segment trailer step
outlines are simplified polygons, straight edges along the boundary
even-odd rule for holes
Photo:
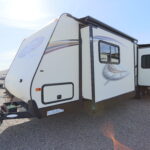
[[[60,113],[64,112],[64,109],[55,109],[47,111],[47,116],[48,116]]]

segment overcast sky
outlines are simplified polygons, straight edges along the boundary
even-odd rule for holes
[[[59,17],[62,13],[66,12],[71,14],[76,17],[83,17],[89,15],[126,33],[135,38],[139,40],[139,43],[150,43],[150,18],[149,20],[150,10],[149,8],[150,4],[149,0],[116,0],[61,0],[0,0],[0,70],[7,69],[10,65],[23,39],[25,38],[34,32],[38,30],[47,23],[54,18]]]

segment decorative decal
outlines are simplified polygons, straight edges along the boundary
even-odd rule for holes
[[[110,64],[106,64],[104,67],[103,72],[103,76],[108,80],[107,83],[106,83],[107,85],[108,81],[113,80],[119,80],[124,78],[129,75],[129,73],[125,68],[120,65]]]
[[[36,38],[30,42],[20,51],[18,55],[19,57],[23,57],[30,53],[34,51],[40,46],[41,46],[42,42],[43,44],[44,38],[45,37],[38,37]]]
[[[126,46],[124,44],[110,37],[102,36],[94,36],[93,38],[95,41],[100,40],[108,42],[108,41],[117,43],[123,45],[121,46]]]
[[[67,40],[64,40],[56,41],[49,43],[49,44],[45,52],[45,54],[47,54],[54,51],[59,50],[64,48],[73,46],[78,45],[79,45],[79,40],[77,39],[71,39]]]

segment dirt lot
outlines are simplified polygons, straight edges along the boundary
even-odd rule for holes
[[[73,107],[71,112],[67,112],[57,115],[42,119],[24,119],[18,120],[4,121],[3,125],[0,128],[0,150],[113,150],[113,140],[117,149],[114,150],[150,150],[150,97],[146,97],[140,100],[134,99],[126,99],[103,102],[98,105],[99,107],[97,113],[93,114],[88,113],[79,107],[75,109]],[[5,99],[0,98],[1,103]]]

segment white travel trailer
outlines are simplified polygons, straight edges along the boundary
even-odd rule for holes
[[[42,111],[47,110],[45,115],[47,115],[63,111],[60,106],[63,104],[71,102],[76,102],[82,99],[87,99],[94,104],[98,102],[135,91],[136,80],[135,77],[135,65],[137,61],[135,56],[137,49],[137,40],[103,23],[89,16],[84,18],[78,19],[68,14],[64,14],[60,16],[60,18],[55,20],[36,33],[25,39],[22,43],[5,79],[5,87],[9,93],[22,100],[23,101],[7,103],[2,107],[1,120],[8,119],[30,117],[41,117]],[[26,108],[27,112],[17,112],[17,109],[20,105]],[[52,109],[54,105],[58,109],[52,110]]]
[[[138,61],[139,59],[138,64],[138,85],[143,86],[150,86],[150,82],[149,77],[150,79],[150,44],[145,44],[143,45],[139,45],[138,48],[139,46],[138,51]]]
[[[149,89],[150,83],[150,78],[149,80],[150,74],[150,44],[141,44],[143,45],[138,45],[137,56],[137,78],[138,92],[137,90],[138,96],[141,96],[143,94],[147,94]]]

